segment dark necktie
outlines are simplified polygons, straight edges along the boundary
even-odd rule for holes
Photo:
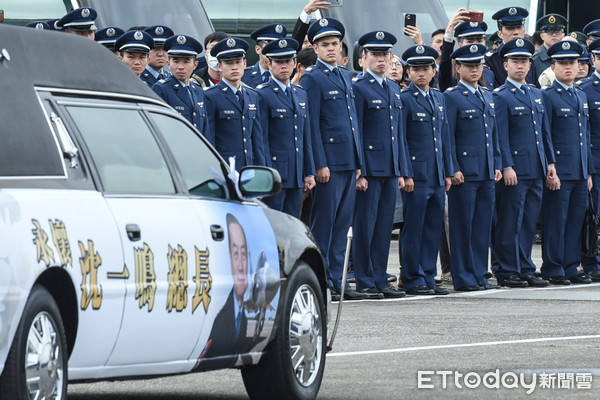
[[[242,311],[240,310],[237,315],[236,318],[236,338],[238,338],[240,334],[242,318]]]
[[[243,95],[243,94],[241,90],[242,89],[238,90],[237,90],[235,94],[236,94],[236,97],[238,100],[243,111],[244,106]]]
[[[194,99],[193,94],[189,85],[187,86],[185,86],[187,91],[190,98],[190,100],[193,107],[194,104]]]
[[[430,94],[425,94],[425,97],[430,107],[432,112],[436,111],[435,110],[435,107],[431,96]]]
[[[157,79],[158,81],[159,79],[159,81],[164,79],[165,78],[163,74],[161,73],[159,73]]]
[[[387,94],[388,91],[388,85],[386,79],[384,78],[382,82],[382,87]]]
[[[345,88],[345,86],[346,86],[343,78],[342,77],[341,73],[338,67],[334,67],[336,68],[333,68],[333,72]]]
[[[477,96],[483,104],[485,107],[485,103],[486,103],[482,94],[479,89],[475,89],[477,90],[475,92]]]
[[[262,79],[263,83],[267,82],[269,80],[270,76],[270,75],[269,71],[265,71],[262,75]]]
[[[294,104],[293,98],[292,95],[292,91],[291,87],[286,87],[285,91],[292,105]]]
[[[575,92],[574,87],[569,87],[567,90],[567,91],[577,106],[576,106],[578,109],[579,105],[578,98]]]

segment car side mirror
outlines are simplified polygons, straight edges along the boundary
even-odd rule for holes
[[[241,169],[237,185],[240,192],[244,198],[248,199],[252,198],[272,196],[280,192],[282,186],[280,175],[277,170],[268,167],[256,166],[249,166]]]

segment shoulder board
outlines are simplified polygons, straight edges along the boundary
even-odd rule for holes
[[[527,83],[526,85],[530,87],[534,88],[537,87],[533,84],[531,84]]]
[[[410,91],[409,90],[409,89],[407,86],[406,88],[402,88],[401,91],[402,93]]]
[[[451,92],[455,90],[456,89],[456,85],[455,87],[451,87],[446,89],[447,92]]]
[[[164,83],[166,82],[166,79],[162,79],[157,82]]]
[[[356,82],[360,79],[357,77],[353,77],[352,80],[352,82]]]
[[[260,84],[255,88],[258,89],[262,89],[267,86],[263,83],[261,84]]]
[[[315,67],[311,66],[307,68],[306,68],[305,72],[309,72],[313,70],[314,68]]]
[[[486,67],[488,70],[492,70],[491,69],[487,64],[483,64],[485,69]]]
[[[429,88],[435,91],[439,92],[441,91],[437,88],[435,87],[431,87]]]
[[[505,88],[506,87],[502,86],[497,88],[496,88],[492,91],[495,92],[499,92]]]
[[[575,88],[583,91],[583,90],[579,85],[581,84],[581,80],[577,82],[576,85],[574,85]]]
[[[219,85],[213,85],[215,86],[205,87],[204,90],[206,91],[210,91],[217,90],[218,86]]]
[[[305,89],[300,85],[298,84],[293,84],[292,82],[291,86],[295,88],[297,88],[303,90]]]
[[[244,88],[248,89],[252,89],[250,90],[254,91],[254,88],[253,88],[247,84],[242,81],[241,84]]]
[[[478,85],[479,88],[483,90],[489,91],[489,90],[486,86],[480,85]]]
[[[540,89],[544,90],[548,90],[552,88],[552,85],[547,85],[545,86],[544,86]]]
[[[485,57],[491,57],[493,53],[492,51],[488,51],[485,55]]]
[[[252,70],[253,66],[247,66],[244,71],[248,71]]]

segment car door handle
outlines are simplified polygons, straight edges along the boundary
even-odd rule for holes
[[[224,230],[221,226],[217,225],[211,225],[210,230],[211,228],[211,233],[213,240],[218,241],[222,241],[224,238]]]
[[[136,224],[128,224],[127,223],[126,228],[127,235],[130,241],[139,241],[141,238],[141,231],[138,225]]]

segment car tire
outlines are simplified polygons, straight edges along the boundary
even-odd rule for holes
[[[289,279],[283,303],[283,309],[278,322],[276,336],[266,349],[266,353],[257,365],[242,368],[242,377],[250,399],[283,399],[306,400],[315,398],[321,385],[325,365],[326,343],[326,311],[322,293],[316,275],[307,264],[301,262],[294,270]]]
[[[53,298],[45,288],[39,285],[34,285],[25,307],[10,350],[0,381],[0,398],[18,400],[34,398],[52,398],[58,400],[66,400],[67,394],[67,365],[68,357],[65,331],[59,310]]]

